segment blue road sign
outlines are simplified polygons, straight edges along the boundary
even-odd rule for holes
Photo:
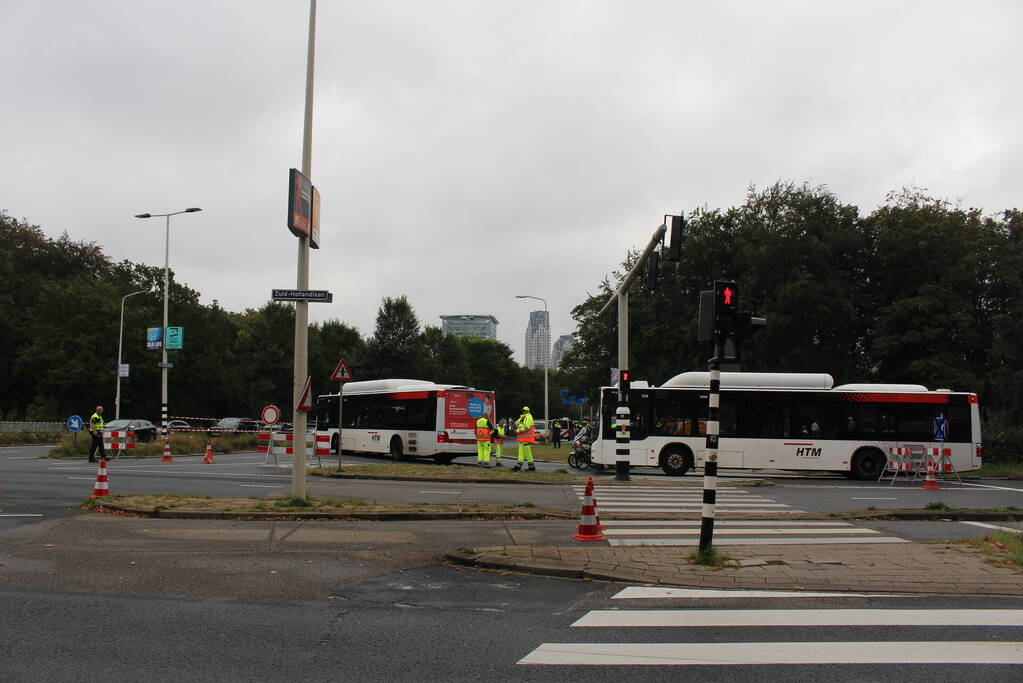
[[[934,419],[934,437],[935,441],[943,441],[947,439],[949,430],[948,425],[948,421],[942,417],[938,417]]]
[[[468,401],[467,409],[469,414],[476,419],[484,415],[484,403],[481,399],[474,397]]]
[[[69,431],[74,432],[80,431],[83,427],[83,419],[77,415],[73,415],[68,418],[67,423],[67,427]]]

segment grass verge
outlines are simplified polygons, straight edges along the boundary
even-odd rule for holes
[[[0,445],[26,445],[49,444],[57,443],[61,437],[61,432],[45,431],[39,432],[0,432]]]
[[[1023,572],[1023,533],[1013,533],[1001,531],[995,531],[982,538],[970,539],[970,543],[983,551],[989,556],[988,561],[997,566],[1011,567]]]
[[[88,434],[80,435],[64,434],[57,445],[49,451],[49,458],[83,458],[88,457],[91,441]],[[170,437],[171,451],[173,455],[200,455],[205,452],[207,438],[204,434],[194,433],[172,433]],[[212,447],[215,454],[230,453],[244,451],[255,451],[257,444],[256,434],[244,434],[242,435],[220,436],[212,438]],[[153,441],[145,444],[137,444],[135,449],[123,452],[123,457],[135,457],[158,456],[163,453],[163,444],[159,437]],[[115,453],[111,450],[107,450],[108,459]]]
[[[105,504],[150,511],[174,510],[213,513],[227,512],[253,515],[257,517],[262,513],[312,512],[337,514],[394,512],[399,513],[489,513],[493,512],[520,513],[525,517],[536,518],[546,516],[531,502],[507,505],[449,504],[428,502],[416,503],[374,503],[359,499],[317,498],[297,499],[290,497],[223,498],[177,494],[130,494],[88,499],[80,506],[84,509],[96,509]]]
[[[485,468],[474,465],[453,464],[449,466],[439,467],[431,463],[407,462],[356,466],[343,468],[333,467],[309,468],[309,475],[328,477],[340,475],[397,478],[408,477],[438,479],[463,479],[477,481],[517,481],[553,484],[573,483],[585,481],[585,475],[575,474],[561,470],[553,472],[530,472],[526,471],[512,472],[510,463],[503,468]]]
[[[985,464],[978,470],[962,473],[960,474],[964,479],[989,478],[1023,479],[1023,463],[1000,463],[998,464]]]

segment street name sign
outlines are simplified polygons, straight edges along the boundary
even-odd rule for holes
[[[275,301],[297,301],[318,302],[331,303],[333,299],[332,293],[326,290],[275,289],[274,289],[272,291],[272,299]]]

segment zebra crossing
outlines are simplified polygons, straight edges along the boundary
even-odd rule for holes
[[[698,546],[701,526],[702,490],[664,487],[606,486],[594,489],[598,513],[624,513],[663,516],[669,513],[677,519],[602,519],[603,534],[611,546]],[[802,544],[807,545],[881,543],[903,543],[908,541],[871,529],[840,521],[781,519],[750,520],[746,519],[718,519],[715,523],[714,539],[717,546]],[[717,507],[719,511],[765,514],[800,514],[804,512],[769,498],[740,489],[724,489],[717,492]],[[584,487],[578,485],[572,489],[582,499]]]
[[[858,664],[1023,665],[1023,609],[830,608],[826,609],[792,608],[792,598],[818,597],[822,594],[761,591],[710,591],[653,587],[630,587],[614,595],[612,599],[640,600],[655,599],[672,606],[653,609],[592,609],[569,626],[580,631],[575,642],[545,642],[517,662],[521,665],[572,665],[576,666],[639,665],[686,666]],[[729,599],[743,600],[779,598],[785,600],[785,608],[704,608],[708,596],[727,604]],[[950,628],[963,627],[971,639],[932,639]],[[876,635],[907,633],[900,626],[922,636],[919,640],[884,640]],[[793,628],[810,628],[819,641],[792,640]],[[887,597],[835,593],[826,595],[829,599]],[[863,627],[874,628],[875,639],[862,640]],[[631,642],[635,633],[650,634],[649,642]],[[827,636],[843,634],[848,629],[849,640],[831,639]],[[721,642],[721,634],[732,637],[732,642]],[[595,633],[600,642],[590,640]]]

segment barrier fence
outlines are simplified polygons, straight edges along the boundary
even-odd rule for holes
[[[66,427],[65,422],[49,421],[0,421],[0,432],[56,432],[63,431]]]
[[[293,455],[293,451],[294,434],[289,432],[263,432],[256,433],[259,444],[257,448],[258,452],[266,454],[263,464],[268,464],[271,458],[277,464],[276,455]],[[321,456],[330,454],[329,442],[330,436],[306,433],[306,446],[310,454],[316,457],[318,466],[322,466]],[[328,445],[323,446],[324,439]],[[279,446],[275,444],[283,444]]]

